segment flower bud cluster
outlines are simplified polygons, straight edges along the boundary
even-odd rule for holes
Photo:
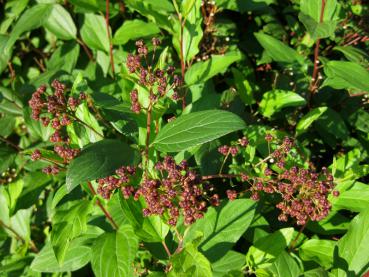
[[[172,157],[166,156],[163,161],[156,164],[156,168],[161,174],[162,178],[158,179],[152,179],[148,178],[143,181],[135,194],[135,199],[141,196],[145,199],[147,206],[143,211],[144,216],[155,215],[165,215],[169,216],[168,223],[173,226],[177,225],[178,217],[182,214],[184,218],[184,223],[188,225],[193,223],[198,219],[202,218],[207,209],[209,203],[215,206],[219,205],[219,196],[216,194],[208,195],[213,189],[211,185],[202,183],[202,178],[193,171],[189,169],[186,160],[177,165]]]
[[[136,169],[131,166],[123,166],[115,171],[115,177],[114,175],[103,178],[98,179],[98,187],[97,191],[102,197],[106,199],[110,199],[111,195],[116,189],[120,189],[122,193],[124,198],[127,199],[133,194],[135,190],[134,190],[133,186],[129,185],[132,176],[136,174]]]
[[[154,103],[166,95],[168,91],[173,90],[172,96],[173,100],[178,100],[178,93],[175,91],[182,85],[182,81],[179,76],[174,74],[175,68],[172,66],[168,66],[166,70],[164,70],[157,68],[155,69],[152,64],[148,64],[147,61],[154,61],[155,57],[155,52],[161,41],[157,38],[152,38],[152,44],[154,47],[153,56],[149,59],[149,52],[147,47],[143,40],[136,41],[137,55],[129,54],[126,63],[128,70],[131,74],[135,74],[139,79],[139,84],[147,88],[150,93],[150,102]],[[138,98],[138,92],[136,88],[130,92],[131,104],[131,110],[136,113],[140,113],[141,107]]]
[[[45,85],[40,86],[32,95],[31,99],[29,101],[29,105],[32,111],[32,118],[35,120],[39,120],[45,127],[50,126],[55,131],[50,137],[50,142],[55,143],[54,152],[63,159],[64,163],[68,163],[79,153],[79,149],[75,149],[70,146],[70,140],[66,134],[65,128],[73,122],[75,118],[75,112],[79,104],[86,99],[86,95],[82,92],[78,97],[71,96],[67,97],[66,92],[66,86],[57,80],[54,80],[51,85],[54,91],[50,94],[47,93]],[[60,169],[56,164],[52,166],[49,166],[43,169],[43,173],[55,175],[59,173]],[[36,149],[31,156],[32,161],[43,159],[40,150]]]
[[[114,176],[109,176],[98,180],[98,193],[106,199],[110,198],[115,189],[119,189],[126,200],[131,196],[137,201],[141,197],[145,200],[146,206],[142,211],[144,216],[158,215],[166,219],[168,223],[173,226],[177,224],[179,216],[183,216],[185,225],[193,224],[197,219],[202,218],[209,205],[218,206],[220,203],[219,195],[212,193],[214,189],[212,185],[202,181],[202,178],[189,168],[186,161],[183,161],[177,165],[172,157],[166,156],[162,162],[158,162],[155,167],[161,177],[159,178],[153,178],[145,177],[137,188],[133,188],[131,178],[135,173],[135,168],[129,166],[119,168]],[[230,197],[235,199],[238,194],[233,191],[229,191]]]
[[[294,142],[291,138],[285,137],[279,145],[277,141],[271,134],[266,134],[265,139],[268,144],[275,143],[274,150],[261,162],[256,165],[265,168],[261,178],[255,174],[241,174],[241,180],[246,183],[249,188],[247,190],[251,192],[251,199],[257,201],[263,193],[279,195],[281,200],[275,205],[281,212],[278,218],[281,221],[287,221],[289,217],[295,219],[298,225],[303,225],[310,221],[318,221],[324,219],[328,214],[331,208],[331,205],[327,198],[331,192],[335,196],[339,195],[338,191],[333,190],[334,188],[333,176],[324,168],[319,173],[297,166],[293,166],[287,169],[285,161],[293,148],[295,147]],[[231,147],[224,145],[217,150],[224,155],[229,155]],[[231,200],[237,197],[237,192],[228,189],[227,196]],[[237,142],[241,145],[248,145],[247,138],[242,138]],[[277,166],[274,170],[268,166],[272,163]]]
[[[237,146],[238,145],[241,147],[247,147],[247,146],[249,143],[248,139],[246,137],[242,137],[244,138],[239,139],[237,143],[237,145],[232,145],[234,146],[223,145],[218,148],[218,152],[224,156],[228,156],[230,153],[234,158],[239,152],[239,147]]]

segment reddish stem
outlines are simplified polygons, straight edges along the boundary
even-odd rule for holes
[[[105,208],[101,202],[100,199],[97,199],[96,203],[102,211],[111,224],[114,229],[117,230],[119,229],[119,227],[110,214]],[[96,192],[91,183],[92,182],[88,182],[88,186],[91,192],[95,197],[96,193]]]
[[[202,180],[216,179],[219,178],[230,178],[228,179],[234,178],[242,176],[238,174],[218,174],[214,175],[202,176]]]
[[[88,57],[90,61],[94,61],[94,59],[90,51],[86,45],[81,39],[77,38],[77,42],[81,45]]]
[[[320,39],[317,39],[315,48],[314,53],[314,66],[311,83],[310,86],[310,91],[313,95],[316,91],[317,89],[317,81],[319,69],[318,65],[319,59],[319,55]],[[322,0],[322,4],[320,16],[320,23],[322,23],[324,18],[324,13],[326,2],[326,0]]]
[[[112,70],[113,78],[115,78],[115,69],[114,65],[113,50],[112,42],[111,37],[109,25],[109,0],[106,0],[106,10],[105,19],[107,31],[109,43],[109,46],[110,62]]]

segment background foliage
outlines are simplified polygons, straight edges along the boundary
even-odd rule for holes
[[[0,32],[0,261],[0,276],[225,276],[363,276],[369,267],[369,189],[368,185],[369,115],[368,109],[369,77],[369,3],[365,0],[220,0],[205,2],[198,0],[119,0],[115,1],[91,0],[2,0]],[[211,176],[220,172],[237,173],[269,156],[264,138],[267,132],[280,139],[287,135],[295,140],[298,149],[288,161],[306,168],[320,169],[325,166],[332,172],[339,197],[328,196],[332,206],[329,216],[318,222],[308,222],[301,227],[293,220],[279,223],[273,197],[264,194],[259,201],[253,201],[247,192],[234,201],[227,200],[224,190],[241,186],[240,178],[217,178],[213,183],[220,196],[220,206],[209,208],[204,217],[186,228],[180,221],[175,229],[157,216],[144,217],[141,211],[146,202],[126,199],[117,191],[108,201],[96,194],[96,179],[111,175],[121,165],[144,164],[155,175],[152,165],[168,152],[178,162],[186,158],[191,166],[204,176]],[[74,96],[84,91],[87,95],[87,102],[78,106],[75,117],[84,124],[68,126],[67,132],[73,144],[83,150],[69,165],[68,169],[54,176],[44,174],[41,169],[57,158],[49,141],[53,130],[32,119],[28,102],[36,89],[43,84],[49,84],[58,78]],[[154,106],[151,123],[147,127],[145,110],[137,114],[130,109],[132,89],[138,89],[138,101],[144,109],[150,106],[149,93],[130,73],[126,65],[128,53],[135,53],[135,41],[141,38],[150,45],[153,35],[163,41],[156,51],[158,69],[175,64],[177,73],[184,81],[182,88],[169,93],[178,93],[177,102],[167,97]],[[217,150],[219,146],[233,143],[245,135],[250,144],[240,157],[225,159]],[[42,149],[43,160],[32,161],[30,156],[37,149]],[[146,155],[140,155],[146,147],[151,149]],[[152,133],[146,139],[151,124]]]

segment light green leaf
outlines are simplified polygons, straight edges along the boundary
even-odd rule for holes
[[[172,270],[168,274],[169,277],[185,277],[189,276],[198,277],[212,277],[211,265],[209,261],[207,260],[205,256],[200,253],[193,244],[189,244],[179,253],[171,257],[172,266],[173,266]]]
[[[190,12],[195,4],[196,0],[183,0],[181,4],[181,13],[184,18],[188,17],[187,16]],[[198,0],[197,2],[199,2]]]
[[[294,235],[294,228],[285,228],[275,231],[274,233],[267,236],[263,237],[258,240],[250,247],[246,256],[246,261],[249,266],[253,268],[262,268],[267,266],[274,262],[288,246],[292,240]]]
[[[93,247],[93,253],[91,262],[93,271],[96,277],[100,277],[107,276],[105,277],[115,276],[119,277],[134,276],[133,264],[138,248],[138,240],[132,228],[128,225],[122,225],[116,233],[105,233],[96,239],[95,245]]]
[[[323,86],[330,86],[336,89],[356,89],[364,91],[369,92],[369,84],[367,80],[369,80],[369,71],[357,63],[344,61],[328,61],[324,66],[324,71],[328,78],[324,81]]]
[[[226,203],[216,208],[210,208],[207,212],[204,217],[191,226],[188,236],[186,238],[186,242],[195,239],[198,233],[202,233],[203,236],[199,246],[200,249],[208,259],[212,262],[219,260],[222,257],[230,250],[234,243],[238,241],[241,236],[247,229],[253,218],[256,206],[255,202],[249,199],[238,199]]]
[[[333,266],[333,259],[334,249],[336,245],[336,241],[330,240],[310,239],[302,244],[299,249],[299,255],[302,260],[309,261],[314,261],[323,267],[327,269]]]
[[[305,132],[313,122],[317,120],[327,109],[327,107],[319,107],[315,108],[310,111],[300,119],[296,127],[296,136],[298,136]]]
[[[212,55],[211,58],[206,61],[197,62],[190,67],[187,71],[185,75],[185,81],[187,85],[191,85],[199,83],[204,82],[209,79],[218,74],[224,73],[231,64],[242,59],[242,54],[238,51],[230,51],[223,55]]]
[[[61,5],[58,4],[54,4],[50,15],[45,23],[45,27],[57,37],[61,39],[67,40],[74,39],[76,38],[77,30],[72,18],[68,11],[64,9]]]
[[[244,121],[236,115],[230,112],[219,110],[208,110],[206,111],[196,112],[180,116],[163,127],[160,131],[153,143],[153,145],[157,150],[165,152],[178,152],[185,149],[208,142],[232,132],[245,128],[246,126]]]
[[[186,0],[181,4],[189,8],[186,15],[182,16],[186,17],[185,24],[183,30],[182,40],[183,50],[183,57],[186,62],[190,62],[199,52],[199,45],[202,39],[203,35],[202,24],[201,1]],[[181,29],[181,25],[179,20],[173,21],[173,45],[177,51],[179,57],[181,54],[180,47]]]
[[[344,54],[345,57],[350,61],[356,63],[358,63],[364,66],[368,66],[369,64],[369,55],[363,50],[359,48],[352,46],[336,46],[332,49],[339,51]]]
[[[264,93],[261,101],[259,105],[259,109],[263,116],[267,117],[271,117],[272,115],[286,107],[292,107],[303,106],[306,104],[306,100],[302,97],[296,93],[292,91],[278,90],[272,90]]]
[[[302,56],[295,50],[290,47],[284,43],[269,35],[259,32],[260,33],[255,33],[255,36],[258,41],[266,51],[267,53],[274,61],[286,63],[293,63],[298,62],[296,63],[302,64],[305,62],[305,58]]]
[[[46,61],[46,63],[48,70],[64,70],[67,72],[71,73],[72,71],[75,67],[76,66],[80,51],[80,46],[76,43],[73,41],[69,42],[67,42],[62,45],[59,47],[57,49],[52,55],[49,60]]]
[[[331,197],[330,201],[331,201],[334,210],[338,210],[342,209],[351,211],[356,212],[360,212],[364,211],[368,208],[369,204],[369,185],[363,184],[365,183],[355,182],[351,188],[340,193],[339,197]]]
[[[96,15],[92,13],[86,13],[85,16],[84,22],[82,26],[80,31],[82,39],[88,46],[94,49],[109,52],[109,44],[108,35],[105,23],[104,16]]]
[[[86,265],[90,261],[91,257],[91,248],[86,245],[86,240],[76,239],[72,241],[65,255],[64,261],[63,265],[59,265],[54,253],[51,243],[47,242],[32,262],[31,269],[37,272],[41,272],[45,273],[50,272],[63,272],[74,271]]]
[[[212,264],[213,274],[214,277],[221,277],[225,276],[228,272],[235,270],[241,270],[245,263],[245,259],[243,254],[230,250],[220,259],[214,263]]]
[[[148,36],[151,36],[160,32],[160,29],[153,23],[149,22],[145,22],[141,20],[137,19],[133,19],[135,20],[128,20],[124,21],[123,25],[115,32],[113,39],[113,43],[116,45],[122,45],[126,44],[129,40],[134,40]]]
[[[132,198],[128,199],[123,198],[122,194],[119,194],[120,203],[123,215],[128,221],[133,228],[137,236],[142,240],[146,242],[160,242],[164,240],[169,231],[169,227],[157,216],[144,217],[142,211],[145,206],[142,199],[138,201],[133,200]]]
[[[299,18],[313,39],[324,38],[329,37],[334,35],[334,32],[338,22],[338,18],[339,6],[336,0],[326,1],[322,21],[320,20],[321,14],[322,5],[322,1],[318,0],[300,0],[300,11]]]
[[[78,236],[87,230],[87,216],[91,209],[91,202],[86,200],[79,200],[76,204],[66,209],[63,205],[56,213],[53,219],[53,223],[51,235],[51,244],[55,254],[55,256],[60,265],[62,265],[72,239]]]
[[[132,149],[122,141],[109,139],[105,139],[96,143],[86,146],[77,157],[73,159],[68,168],[66,176],[66,183],[68,191],[70,191],[82,182],[89,181],[108,176],[121,166],[130,164],[133,162],[134,154]]]
[[[339,257],[336,257],[337,262],[340,269],[337,276],[346,276],[347,272],[352,272],[355,276],[359,276],[363,273],[367,271],[368,267],[369,255],[368,247],[369,243],[369,211],[368,209],[358,215],[351,221],[348,232],[338,241],[338,253]],[[344,259],[346,261],[344,263],[340,262],[338,258]]]
[[[272,265],[272,266],[266,269],[270,272],[271,272],[273,277],[277,277],[281,276],[286,277],[295,277],[299,276],[303,272],[302,271],[295,259],[290,256],[286,251],[283,251],[278,257]]]

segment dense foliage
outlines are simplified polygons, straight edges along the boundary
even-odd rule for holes
[[[369,109],[369,3],[365,0],[154,0],[1,0],[0,51],[0,276],[208,276],[223,277],[240,276],[364,276],[369,269]]]

